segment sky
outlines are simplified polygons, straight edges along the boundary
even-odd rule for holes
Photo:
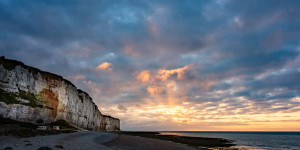
[[[168,130],[201,131],[300,131],[300,1],[295,0],[158,0],[59,0],[0,0],[0,54],[7,58],[21,61],[28,65],[60,75],[74,83],[77,87],[89,93],[103,114],[111,115],[121,119],[121,130],[145,130],[164,131]]]

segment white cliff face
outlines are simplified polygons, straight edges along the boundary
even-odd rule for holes
[[[0,60],[0,88],[1,92],[0,99],[0,116],[6,118],[37,124],[44,124],[53,122],[61,119],[85,129],[98,130],[105,130],[114,131],[120,129],[120,123],[119,119],[114,118],[102,115],[90,96],[86,93],[78,89],[70,82],[57,75],[41,71],[12,60],[8,60],[1,57]]]

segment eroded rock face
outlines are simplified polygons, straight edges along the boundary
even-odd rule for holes
[[[90,96],[86,93],[78,89],[70,82],[57,75],[39,70],[38,69],[27,66],[20,62],[6,59],[3,57],[0,58],[0,116],[6,118],[37,124],[44,124],[53,122],[60,119],[65,120],[72,124],[76,125],[82,128],[93,130],[103,130],[114,131],[120,129],[120,120],[109,116],[102,115]]]

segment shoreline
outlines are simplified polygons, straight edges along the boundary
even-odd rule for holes
[[[104,144],[106,146],[113,149],[118,150],[137,150],[135,149],[142,150],[205,150],[207,149],[202,149],[189,146],[185,144],[177,143],[174,142],[157,139],[143,137],[130,135],[123,134],[119,134],[117,138],[111,141]]]
[[[28,137],[20,137],[4,136],[0,136],[0,150],[39,150],[40,148],[44,148],[48,150],[81,150],[85,149],[96,150],[112,150],[116,149],[129,150],[133,150],[137,149],[142,150],[156,150],[160,149],[169,150],[200,150],[183,144],[161,140],[122,134],[111,132],[87,131],[79,131],[81,132],[68,133],[64,133],[56,135],[51,135]]]
[[[156,149],[173,150],[215,150],[219,149],[226,150],[248,150],[252,149],[259,150],[271,149],[275,147],[264,147],[246,146],[238,145],[234,144],[232,140],[229,140],[218,138],[188,137],[189,136],[164,135],[160,135],[159,132],[135,132],[123,131],[119,132],[93,131],[78,131],[71,133],[60,133],[52,135],[39,135],[30,137],[4,136],[0,136],[0,150],[6,150],[10,149],[17,150],[24,150],[28,149],[33,150],[37,150],[42,147],[46,147],[57,150],[60,149],[70,150],[89,149],[99,149],[110,150],[114,149],[123,150],[133,150],[137,149],[144,150],[158,150]]]
[[[211,147],[201,147],[193,145],[192,147],[191,143],[199,140],[203,140],[203,138],[191,138],[175,136],[162,136],[154,135],[157,133],[153,132],[148,133],[146,138],[144,132],[137,133],[137,132],[120,132],[111,132],[89,131],[78,131],[80,132],[67,133],[63,133],[55,135],[49,135],[29,137],[20,137],[4,136],[0,136],[0,150],[8,149],[19,150],[28,149],[33,150],[37,150],[42,147],[46,147],[55,150],[63,149],[65,150],[96,149],[111,150],[115,149],[130,150],[140,149],[141,150],[155,150],[159,149],[170,150],[206,150],[212,148],[219,148],[215,146]],[[235,149],[227,146],[223,146],[222,149],[231,150]],[[178,139],[183,139],[190,142],[178,142]],[[219,142],[219,139],[215,139],[214,138],[215,142]],[[166,139],[162,139],[162,137]]]
[[[220,138],[216,138],[196,137],[185,136],[167,135],[162,135],[158,132],[142,132],[124,131],[120,131],[122,132],[118,132],[118,134],[123,135],[127,135],[140,137],[147,138],[155,139],[165,141],[177,143],[186,145],[194,148],[207,149],[213,148],[232,149],[238,149],[236,148],[232,148],[237,145],[233,143],[235,142],[232,140]]]

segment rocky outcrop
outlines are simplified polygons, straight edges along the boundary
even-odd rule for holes
[[[9,118],[15,120],[37,124],[45,124],[60,120],[64,120],[79,127],[92,130],[103,130],[114,131],[120,129],[120,120],[106,115],[102,115],[90,96],[85,92],[76,88],[72,83],[60,76],[31,67],[28,66],[18,61],[6,59],[3,57],[0,58],[0,116],[4,118]]]

